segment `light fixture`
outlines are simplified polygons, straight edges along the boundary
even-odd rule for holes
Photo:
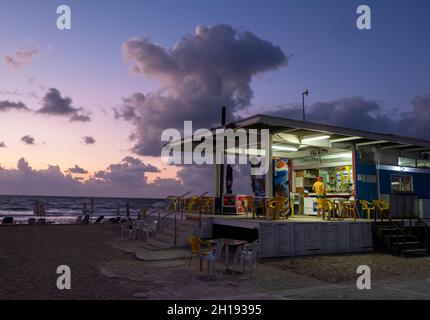
[[[332,139],[331,140],[332,143],[343,142],[350,141],[354,140],[361,139],[363,138],[357,136],[354,136],[350,137],[346,137],[342,138]]]
[[[344,153],[339,153],[323,155],[321,158],[326,159],[339,159],[337,158],[346,159],[352,159],[352,152],[342,152]]]
[[[282,145],[273,145],[272,148],[273,150],[286,151],[298,151],[298,148],[290,146]]]
[[[309,142],[323,140],[328,139],[331,137],[328,135],[319,135],[321,136],[316,136],[304,138],[302,139],[302,143],[304,143]]]

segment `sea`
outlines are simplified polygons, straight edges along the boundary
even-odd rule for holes
[[[17,223],[26,223],[30,217],[34,217],[34,208],[37,201],[43,203],[46,213],[46,220],[56,223],[71,223],[75,221],[78,216],[83,214],[84,203],[89,211],[91,198],[87,197],[42,196],[0,195],[0,218],[7,217],[13,217]],[[117,217],[117,208],[119,203],[121,217],[126,217],[126,204],[129,204],[131,218],[137,217],[139,211],[143,208],[153,208],[162,205],[166,203],[165,199],[145,198],[123,198],[101,197],[94,197],[94,210],[93,219],[102,215],[106,218]]]

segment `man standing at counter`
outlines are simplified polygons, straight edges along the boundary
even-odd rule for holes
[[[312,188],[313,192],[315,193],[317,198],[326,198],[326,190],[325,185],[323,181],[323,177],[319,176],[317,182],[315,182]]]

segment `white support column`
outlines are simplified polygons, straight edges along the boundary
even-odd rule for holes
[[[268,152],[266,160],[269,162],[268,165],[268,171],[265,177],[265,193],[266,197],[273,197],[273,163],[272,156],[273,158],[272,149],[272,134],[269,134],[269,146],[267,152]]]

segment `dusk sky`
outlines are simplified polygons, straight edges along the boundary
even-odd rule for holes
[[[301,118],[301,92],[308,87],[307,107],[308,119],[342,126],[430,138],[427,127],[430,122],[430,2],[426,0],[402,1],[295,0],[269,1],[237,0],[217,1],[13,1],[1,0],[0,5],[0,194],[93,195],[146,197],[163,196],[210,184],[211,175],[204,169],[167,167],[159,159],[161,130],[181,126],[184,120],[193,120],[197,127],[210,127],[219,121],[220,105],[227,105],[229,120],[259,113],[268,113],[297,118]],[[357,30],[356,7],[366,3],[372,10],[372,30]],[[56,8],[63,3],[71,7],[72,30],[58,30]]]

